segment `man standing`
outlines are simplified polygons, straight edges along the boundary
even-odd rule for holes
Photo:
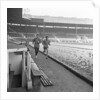
[[[50,44],[50,40],[49,42],[48,36],[46,36],[42,43],[43,45],[43,47],[44,51],[42,52],[46,53],[46,58],[47,60],[48,52],[48,47]]]
[[[36,34],[36,36],[33,40],[35,52],[35,55],[36,59],[39,51],[39,46],[41,42],[41,39],[39,38],[39,34]]]

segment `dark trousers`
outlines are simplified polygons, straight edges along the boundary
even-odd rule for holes
[[[39,48],[35,47],[34,46],[35,51],[35,55],[36,57],[39,51]]]

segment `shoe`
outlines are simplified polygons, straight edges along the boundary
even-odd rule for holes
[[[48,56],[46,56],[46,59],[48,59]]]

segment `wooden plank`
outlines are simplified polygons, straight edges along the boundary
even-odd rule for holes
[[[41,80],[41,81],[44,87],[46,85],[42,77]]]
[[[41,80],[43,85],[46,86],[52,86],[53,84],[52,83],[44,73],[41,69],[41,75],[42,73]]]
[[[52,83],[44,73],[41,69],[41,72],[45,78],[49,83]]]
[[[44,77],[41,78],[44,80],[44,81],[47,86],[47,83]]]

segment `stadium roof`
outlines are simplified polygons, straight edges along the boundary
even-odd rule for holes
[[[24,18],[32,19],[36,18],[37,19],[42,19],[45,21],[43,22],[50,23],[63,23],[76,24],[93,24],[93,20],[88,18],[73,18],[75,17],[70,18],[60,17],[46,16],[40,16],[28,15],[24,15]]]
[[[63,26],[72,27],[76,27],[76,23],[77,25],[77,27],[93,27],[93,20],[91,19],[84,18],[86,19],[80,18],[71,18],[57,17],[43,16],[33,16],[35,17],[30,18],[32,17],[28,18],[30,17],[26,18],[28,17],[24,18],[26,17],[22,18],[18,18],[17,20],[12,19],[14,18],[10,19],[10,23],[22,24],[33,25],[41,25],[45,24],[47,26]]]

